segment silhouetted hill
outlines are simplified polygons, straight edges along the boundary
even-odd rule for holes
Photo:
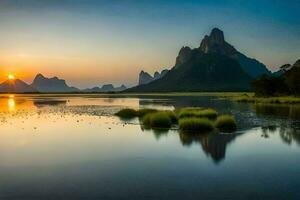
[[[51,92],[79,92],[80,90],[74,87],[71,87],[67,85],[65,80],[57,78],[58,77],[48,78],[45,77],[41,74],[37,74],[31,85],[34,88],[40,92],[44,93]]]
[[[142,70],[139,75],[139,80],[138,85],[142,85],[147,84],[153,81],[161,78],[166,75],[169,71],[168,69],[165,69],[160,72],[156,71],[152,77],[148,72],[145,72]]]
[[[226,42],[224,36],[223,32],[219,29],[218,28],[214,28],[209,36],[206,35],[202,41],[200,45],[199,50],[205,53],[216,53],[222,55],[228,56],[231,58],[235,59],[241,66],[244,71],[253,78],[259,77],[260,76],[264,74],[268,75],[271,74],[271,73],[264,64],[263,64],[255,59],[251,58],[250,58],[236,50],[232,45]]]
[[[252,85],[255,91],[256,96],[273,96],[292,95],[296,95],[296,96],[300,95],[300,60],[299,60],[292,65],[288,64],[283,65],[278,72],[273,73],[272,76],[269,76],[265,75],[259,78],[252,82]]]
[[[105,84],[107,85],[103,85],[100,89],[100,87],[87,88],[87,89],[82,90],[82,92],[89,92],[93,93],[102,92],[119,92],[127,89],[128,88],[124,85],[119,86],[121,87],[115,87],[111,84]]]
[[[17,79],[13,80],[7,80],[0,84],[0,92],[3,93],[28,93],[37,92],[37,90],[21,80]]]
[[[205,36],[199,48],[193,49],[184,46],[180,51],[177,57],[175,66],[163,77],[147,84],[139,86],[126,90],[130,92],[163,92],[186,91],[241,91],[250,89],[251,76],[245,72],[238,61],[233,55],[238,55],[233,46],[225,42],[223,32],[218,29],[213,29],[210,36]]]

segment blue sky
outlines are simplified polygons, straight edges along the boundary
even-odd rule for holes
[[[226,40],[233,45],[240,51],[263,62],[273,70],[282,64],[295,62],[300,56],[300,0],[285,1],[273,0],[254,0],[250,1],[234,0],[212,1],[197,0],[108,0],[104,1],[87,0],[0,0],[0,74],[13,73],[29,82],[36,73],[40,72],[48,76],[56,75],[67,79],[69,83],[78,87],[85,87],[109,83],[122,84],[120,83],[132,84],[136,82],[139,71],[143,69],[153,73],[154,71],[172,67],[179,50],[183,46],[198,47],[204,35],[209,33],[213,27],[218,27],[224,31]]]

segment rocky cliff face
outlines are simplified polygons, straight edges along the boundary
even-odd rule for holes
[[[41,74],[37,74],[31,85],[31,87],[35,88],[36,89],[40,92],[77,92],[80,90],[74,87],[70,87],[67,85],[65,80],[57,78],[58,77],[48,78],[45,77]]]
[[[224,32],[217,28],[214,28],[211,32],[209,36],[207,35],[205,36],[200,45],[199,50],[204,53],[213,53],[221,55],[224,55],[234,59],[239,62],[244,71],[248,74],[253,78],[255,78],[264,74],[268,75],[271,74],[271,73],[264,64],[261,63],[255,59],[251,58],[248,57],[238,51],[231,45],[225,41]]]
[[[189,47],[185,46],[181,48],[177,57],[176,60],[175,68],[177,68],[188,61],[189,61],[189,60],[192,56],[192,49]]]
[[[159,72],[156,71],[152,77],[148,72],[141,71],[139,75],[139,80],[138,85],[142,85],[147,84],[153,81],[161,78],[167,74],[170,71],[166,69]]]
[[[223,55],[231,56],[238,52],[234,49],[234,47],[227,43],[225,40],[223,31],[217,28],[214,28],[209,36],[207,35],[205,36],[200,45],[199,50],[205,53],[215,53]]]

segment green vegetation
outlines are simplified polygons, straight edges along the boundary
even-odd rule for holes
[[[170,111],[172,110],[165,110],[161,111],[153,109],[144,109],[136,110],[127,108],[119,111],[115,114],[123,119],[131,119],[135,117],[139,118],[145,129],[168,129],[174,126],[174,127],[178,126],[181,131],[187,132],[206,133],[215,130],[215,125],[222,131],[224,130],[229,132],[233,132],[236,128],[236,124],[234,118],[230,116],[224,116],[218,117],[218,113],[212,109],[206,109],[197,107],[187,108],[182,108],[178,110]],[[218,118],[216,122],[217,116]],[[235,126],[231,125],[234,124]]]
[[[170,128],[172,124],[172,120],[170,116],[167,112],[162,111],[160,112],[150,113],[144,116],[142,121],[143,123],[146,127],[157,128]]]
[[[237,126],[236,121],[234,117],[229,115],[223,115],[219,116],[216,120],[215,125],[216,129],[217,127],[220,131],[225,132],[234,132],[237,128]]]
[[[244,96],[236,97],[232,98],[234,101],[244,103],[254,103],[271,104],[300,104],[300,97],[285,96],[279,97],[258,97],[243,95]]]
[[[193,108],[189,108],[187,109],[182,109],[179,113],[179,118],[195,117],[196,118],[205,118],[214,119],[216,118],[218,114],[215,110],[211,109],[196,108],[192,109]]]
[[[157,110],[153,109],[145,109],[135,110],[130,108],[126,108],[121,110],[114,114],[117,116],[124,119],[131,119],[137,117],[141,117],[141,118],[146,115],[146,114],[151,113],[157,112]]]
[[[124,108],[126,109],[123,109],[119,111],[116,113],[114,114],[117,116],[124,119],[130,119],[135,118],[138,114],[136,110],[128,108]]]
[[[143,117],[148,114],[150,113],[154,113],[159,111],[155,109],[145,108],[143,109],[141,109],[137,111],[137,116],[142,118]]]
[[[179,119],[179,129],[184,132],[198,132],[205,133],[210,132],[214,130],[214,125],[212,121],[206,118],[199,118],[193,117],[191,118],[185,118]]]

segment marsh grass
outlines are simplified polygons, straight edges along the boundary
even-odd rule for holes
[[[138,116],[138,112],[136,110],[128,108],[124,108],[126,109],[123,109],[119,111],[116,113],[114,114],[117,116],[123,119],[131,119]]]
[[[236,121],[234,117],[229,115],[222,115],[218,117],[215,122],[215,127],[219,129],[220,131],[225,132],[232,132],[236,131],[237,127],[237,125]]]
[[[149,108],[145,108],[143,109],[139,109],[137,112],[138,117],[140,117],[141,118],[150,113],[154,113],[159,111],[158,110]]]
[[[211,109],[185,109],[179,112],[179,118],[189,118],[193,117],[198,118],[204,118],[215,119],[218,115],[218,114],[215,110]]]
[[[212,121],[206,118],[203,118],[194,117],[190,118],[183,118],[179,119],[179,129],[184,132],[188,132],[193,133],[197,132],[200,133],[206,133],[210,132],[214,130],[214,125]]]
[[[244,103],[257,103],[274,104],[300,104],[300,97],[293,97],[289,96],[285,97],[256,97],[252,96],[242,95],[243,96],[237,97],[232,98],[232,100],[237,102]]]
[[[172,124],[172,120],[170,116],[167,112],[163,111],[159,111],[161,112],[149,113],[143,117],[142,122],[145,127],[158,128],[170,128]]]

